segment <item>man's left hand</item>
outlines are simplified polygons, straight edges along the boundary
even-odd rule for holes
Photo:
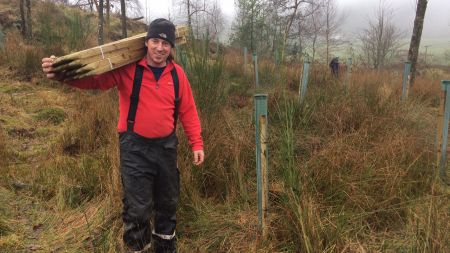
[[[202,150],[196,150],[198,151],[193,151],[193,157],[194,155],[193,161],[194,165],[199,165],[203,163],[204,159],[204,151]]]

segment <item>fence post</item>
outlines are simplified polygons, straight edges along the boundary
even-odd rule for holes
[[[275,58],[275,65],[278,66],[279,62],[279,55],[278,50],[275,50],[274,54]]]
[[[5,34],[4,34],[2,26],[0,24],[0,49],[3,49],[5,41]]]
[[[411,67],[411,63],[409,62],[405,62],[403,77],[403,83],[402,96],[402,100],[406,100],[409,94],[409,79]]]
[[[244,71],[247,65],[247,47],[244,47],[243,53],[244,55],[244,62],[243,60],[244,64]]]
[[[255,82],[256,88],[259,88],[259,84],[258,67],[257,54],[255,51],[253,54],[254,69],[255,75]]]
[[[439,175],[442,181],[448,184],[446,172],[447,154],[448,134],[450,118],[450,80],[443,80],[441,83],[441,96],[439,116],[440,117],[439,122],[443,122],[442,123],[441,127],[438,127],[438,146],[437,159],[439,170]]]
[[[347,69],[345,85],[345,86],[347,90],[350,84],[350,80],[352,71],[352,59],[353,58],[349,57],[347,63]]]
[[[267,130],[268,126],[267,107],[267,94],[257,94],[254,96],[255,110],[255,121],[256,153],[257,191],[258,213],[259,227],[262,237],[266,239],[267,233],[267,226],[268,204],[268,154],[267,143],[268,137]]]
[[[219,38],[217,35],[216,40],[216,54],[219,55]]]
[[[300,103],[303,103],[306,95],[307,88],[309,77],[309,72],[310,62],[306,61],[307,62],[304,62],[303,68],[302,77],[299,89],[300,101]]]

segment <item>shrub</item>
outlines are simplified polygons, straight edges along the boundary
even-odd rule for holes
[[[45,56],[53,55],[52,54],[57,56],[65,54],[63,39],[65,36],[65,28],[61,24],[61,22],[64,22],[64,14],[58,6],[50,2],[44,2],[37,8],[36,12],[36,22],[35,37],[37,41],[41,43]]]
[[[33,74],[41,70],[41,60],[43,55],[42,50],[38,45],[26,45],[23,40],[19,32],[14,31],[8,33],[6,37],[4,46],[1,52],[0,61],[4,64],[10,67],[20,76],[24,77],[29,80]]]
[[[68,47],[69,51],[76,51],[87,48],[93,45],[89,45],[89,39],[94,33],[92,22],[90,18],[83,17],[83,14],[78,10],[72,10],[66,13],[65,22],[67,28],[65,32],[64,42]]]
[[[80,92],[77,99],[79,103],[77,107],[77,113],[70,119],[63,133],[59,142],[60,151],[65,154],[74,155],[82,153],[91,153],[96,152],[100,148],[108,146],[112,139],[117,137],[116,123],[117,121],[117,104],[114,97],[118,96],[115,91],[111,91],[89,97],[86,97]]]
[[[212,113],[216,112],[224,102],[225,94],[225,86],[222,77],[224,67],[223,62],[223,57],[219,56],[215,59],[211,59],[209,56],[209,52],[208,48],[209,40],[203,41],[195,41],[190,55],[188,58],[189,65],[188,70],[188,74],[195,97],[196,103],[200,110],[205,113]]]
[[[117,133],[116,129],[117,113],[117,105],[114,98],[118,95],[114,92],[105,92],[101,94],[90,95],[85,92],[76,93],[78,104],[77,113],[70,118],[65,124],[62,133],[54,146],[53,158],[42,165],[46,169],[38,169],[35,190],[44,200],[54,198],[60,208],[74,208],[112,188],[109,193],[112,197],[118,189],[112,189],[117,186],[115,180],[117,175],[113,175],[118,162],[117,151]],[[42,119],[58,122],[66,115],[63,110],[53,108],[41,111]]]
[[[66,114],[63,109],[57,108],[46,108],[48,109],[43,109],[38,111],[36,115],[36,119],[41,120],[49,121],[55,125],[57,125],[61,123],[65,120],[66,116]]]

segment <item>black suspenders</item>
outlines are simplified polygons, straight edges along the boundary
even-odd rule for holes
[[[136,64],[136,68],[135,73],[133,84],[132,91],[130,98],[130,104],[127,121],[127,131],[133,131],[138,102],[139,100],[139,96],[142,80],[144,67],[138,64]]]
[[[174,66],[173,69],[172,68],[171,73],[174,85],[174,93],[175,101],[174,99],[175,106],[173,118],[174,118],[174,131],[176,130],[177,118],[178,120],[179,104],[180,100],[179,95],[179,81],[176,69]]]
[[[133,131],[134,127],[136,113],[139,100],[139,95],[142,82],[143,73],[144,67],[138,64],[136,64],[135,76],[134,77],[132,92],[130,98],[130,104],[127,121],[127,131]],[[179,95],[179,81],[176,69],[173,66],[171,73],[174,85],[174,101],[175,107],[173,116],[174,118],[174,131],[176,130],[177,118],[178,118],[179,104],[180,100]]]

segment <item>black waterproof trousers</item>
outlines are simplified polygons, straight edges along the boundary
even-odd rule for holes
[[[178,142],[175,132],[168,137],[151,139],[143,137],[133,132],[128,131],[120,134],[120,158],[121,174],[123,189],[123,213],[124,231],[123,240],[127,247],[131,250],[137,251],[141,250],[154,239],[155,252],[159,253],[176,252],[176,240],[175,236],[176,218],[176,211],[179,195],[179,172],[177,166],[177,146]],[[150,224],[152,219],[154,214],[153,232]]]

